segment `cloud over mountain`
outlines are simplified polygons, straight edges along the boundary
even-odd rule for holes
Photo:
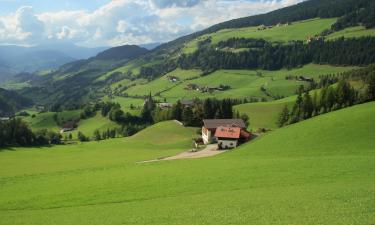
[[[70,42],[87,46],[99,46],[108,45],[113,46],[125,44],[136,44],[156,42],[164,42],[175,38],[207,27],[211,25],[231,19],[265,12],[303,1],[301,0],[217,0],[183,0],[179,1],[165,0],[111,0],[106,4],[94,10],[65,10],[35,13],[32,6],[23,6],[14,12],[0,17],[0,43],[31,45],[59,42]]]

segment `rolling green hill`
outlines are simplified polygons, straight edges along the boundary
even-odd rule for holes
[[[291,107],[295,102],[295,96],[291,96],[289,97],[274,101],[268,102],[262,102],[242,104],[235,106],[234,109],[242,114],[248,115],[250,119],[250,129],[255,131],[259,128],[273,129],[277,128],[277,121],[280,113],[285,106]]]
[[[0,173],[1,190],[0,195],[0,212],[2,216],[1,224],[40,224],[40,220],[47,224],[222,224],[373,224],[373,216],[375,183],[374,164],[374,132],[375,121],[371,119],[375,109],[375,103],[368,103],[327,114],[274,131],[233,151],[211,158],[169,161],[141,164],[135,164],[134,162],[170,155],[188,148],[192,132],[172,122],[165,122],[143,131],[134,137],[66,146],[57,146],[50,148],[5,150],[0,152],[0,162],[2,166]],[[173,130],[177,130],[170,139],[166,138]],[[143,142],[149,138],[150,142]]]
[[[106,131],[109,129],[119,128],[121,126],[105,117],[102,116],[100,112],[97,112],[95,116],[91,118],[85,119],[81,119],[78,124],[78,127],[73,131],[64,133],[64,137],[65,135],[68,136],[71,132],[73,139],[76,139],[77,137],[78,132],[82,132],[85,136],[92,137],[95,131],[97,130],[101,132]]]
[[[267,98],[267,95],[260,90],[263,85],[272,96],[289,96],[294,95],[297,89],[301,85],[307,85],[309,83],[295,80],[285,80],[286,76],[302,76],[318,79],[320,75],[338,74],[352,69],[356,67],[337,67],[326,65],[318,65],[310,64],[303,67],[289,70],[285,69],[277,71],[255,70],[219,70],[204,76],[200,76],[199,70],[176,70],[150,82],[140,85],[135,85],[123,91],[130,96],[144,96],[150,93],[150,92],[160,98],[165,98],[171,102],[186,98],[190,99],[195,97],[204,98],[212,97],[223,98],[230,98],[262,97]],[[204,93],[194,90],[188,90],[186,89],[189,84],[195,84],[204,87],[208,86],[213,88],[222,85],[229,85],[231,89],[224,91],[216,91],[212,93]],[[177,82],[172,82],[167,79],[172,75],[182,78]]]
[[[196,39],[192,41],[187,43],[183,49],[183,53],[191,53],[197,50],[197,43],[211,36],[211,43],[216,44],[221,41],[224,41],[230,38],[261,38],[273,42],[286,42],[296,40],[306,41],[309,36],[313,36],[318,35],[325,30],[330,28],[332,24],[336,23],[337,18],[331,18],[329,19],[310,19],[308,20],[295,22],[289,25],[278,25],[263,30],[259,30],[260,28],[259,26],[255,27],[249,27],[234,29],[225,29],[212,33],[203,35]]]

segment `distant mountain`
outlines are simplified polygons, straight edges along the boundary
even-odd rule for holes
[[[69,43],[62,43],[64,44],[45,45],[41,46],[29,47],[18,46],[14,45],[0,46],[0,82],[8,79],[21,72],[33,72],[41,70],[46,70],[55,69],[64,64],[80,59],[86,59],[94,56],[98,53],[106,49],[106,47],[94,48],[89,48],[77,46]]]
[[[39,103],[52,103],[56,105],[60,104],[71,105],[79,105],[90,96],[91,97],[102,94],[101,89],[106,81],[107,77],[103,77],[103,81],[99,78],[110,71],[123,65],[131,60],[146,54],[150,51],[135,45],[123,45],[125,46],[114,47],[99,53],[94,57],[84,60],[79,60],[68,63],[61,66],[56,70],[42,76],[35,74],[28,76],[31,79],[26,79],[25,77],[17,76],[20,82],[28,81],[32,86],[31,88],[27,88],[19,91],[25,96],[30,96],[34,99],[38,99]],[[112,74],[107,78],[111,78]]]
[[[135,45],[123,45],[125,46],[114,47],[99,53],[94,57],[95,59],[104,60],[108,60],[113,59],[111,60],[131,59],[137,57],[148,52],[148,50]]]
[[[160,45],[162,44],[158,42],[155,43],[151,43],[138,45],[141,46],[139,47],[145,48],[149,50],[151,50],[159,46]]]
[[[15,92],[6,90],[0,88],[0,116],[8,116],[12,115],[18,110],[32,105],[32,101],[20,95]]]
[[[100,52],[101,52],[109,48],[110,47],[102,47],[90,48],[74,45],[76,44],[68,43],[60,43],[58,44],[51,44],[39,46],[34,47],[35,50],[54,50],[59,51],[75,59],[87,59],[96,55]]]

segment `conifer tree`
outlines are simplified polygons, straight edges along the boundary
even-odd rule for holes
[[[183,111],[183,113],[182,117],[183,123],[185,126],[189,126],[193,125],[194,117],[193,112],[191,108],[192,107],[185,107]]]
[[[288,105],[285,105],[282,110],[280,114],[278,120],[278,124],[276,124],[280,127],[281,127],[287,124],[287,123],[289,119],[289,110],[287,106]]]
[[[303,117],[304,119],[311,118],[314,110],[314,107],[313,102],[309,93],[310,92],[306,92],[303,97]]]

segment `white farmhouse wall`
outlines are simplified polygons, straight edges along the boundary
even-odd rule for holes
[[[210,144],[212,140],[211,141],[212,137],[211,135],[212,135],[210,130],[206,130],[203,126],[202,131],[202,137],[204,144]]]

